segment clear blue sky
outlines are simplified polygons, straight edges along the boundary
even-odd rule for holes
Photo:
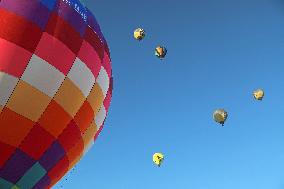
[[[115,1],[97,0],[86,0],[81,1],[94,12],[111,49],[114,79],[114,90],[110,111],[103,131],[90,151],[80,162],[73,173],[68,175],[54,188],[59,189],[61,184],[67,189],[89,188],[94,189],[284,189],[284,39],[284,1],[276,0],[163,0],[136,1],[124,0]],[[212,120],[212,113],[217,108],[225,108],[229,114],[225,127],[221,127]],[[164,45],[169,50],[166,59],[161,61],[154,56],[155,45]],[[165,153],[164,163],[159,169],[152,164],[152,154],[157,151]],[[143,27],[148,34],[142,42],[133,40],[133,30],[137,27]],[[262,102],[255,101],[251,95],[255,88],[263,88],[267,94]]]

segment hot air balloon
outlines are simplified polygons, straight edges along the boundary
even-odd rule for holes
[[[164,155],[161,153],[155,153],[153,156],[153,161],[159,168],[164,159]]]
[[[223,109],[219,109],[215,110],[213,114],[213,118],[216,122],[222,124],[220,125],[224,126],[224,124],[228,116],[228,113]]]
[[[145,35],[146,35],[144,29],[140,28],[136,28],[138,29],[135,29],[134,34],[133,34],[135,39],[139,41],[142,41],[140,40],[144,39]]]
[[[262,89],[258,89],[254,91],[253,94],[254,98],[257,100],[262,100],[264,96],[264,91]]]
[[[155,54],[158,58],[162,59],[166,56],[167,52],[167,49],[166,48],[161,46],[157,46],[155,49]]]
[[[39,189],[50,188],[60,180],[80,159],[87,151],[101,131],[108,111],[112,94],[112,75],[110,53],[106,42],[93,14],[77,0],[1,0],[0,6],[0,107],[0,189],[16,188],[27,189]]]

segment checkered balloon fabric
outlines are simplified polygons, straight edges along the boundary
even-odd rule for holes
[[[77,0],[1,0],[0,5],[0,131],[0,189],[41,189],[50,188],[60,180],[80,159],[90,147],[101,130],[109,108],[112,94],[112,73],[110,56],[108,46],[92,13]]]

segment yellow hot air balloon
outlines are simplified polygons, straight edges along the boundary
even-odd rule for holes
[[[134,38],[139,41],[141,41],[145,36],[146,35],[144,29],[140,28],[136,28],[138,29],[135,29],[134,34]]]
[[[213,119],[217,122],[221,124],[223,127],[224,125],[224,124],[228,116],[228,113],[223,109],[218,109],[214,111],[213,115]]]
[[[164,159],[164,155],[161,153],[155,153],[153,156],[153,161],[156,165],[160,167],[160,166]]]
[[[262,100],[264,96],[264,91],[262,89],[258,89],[254,91],[253,94],[254,98],[257,100]]]

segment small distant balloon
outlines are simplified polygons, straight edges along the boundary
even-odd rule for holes
[[[216,110],[215,110],[213,114],[213,118],[215,121],[223,126],[224,126],[224,124],[228,116],[228,113],[223,109],[218,109]]]
[[[143,38],[144,40],[144,38],[146,34],[145,35],[145,30],[141,28],[137,28],[136,30],[135,28],[134,34],[134,38],[139,41],[141,41]]]
[[[155,49],[155,54],[158,58],[162,59],[166,56],[167,52],[167,49],[165,47],[161,46],[157,46]]]
[[[155,153],[153,156],[153,161],[159,168],[164,159],[164,155],[161,153]]]
[[[260,100],[260,101],[263,99],[264,95],[264,91],[262,89],[258,89],[254,91],[253,94],[253,95],[256,100]]]

